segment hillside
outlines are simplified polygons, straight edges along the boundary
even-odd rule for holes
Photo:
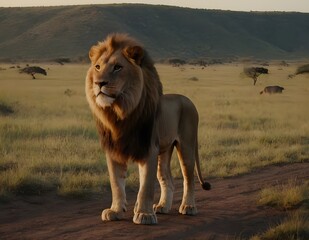
[[[51,7],[11,8],[0,8],[0,59],[10,58],[19,59],[67,57],[74,58],[86,56],[90,46],[103,39],[110,32],[126,32],[139,39],[146,47],[152,56],[157,59],[170,57],[185,58],[222,57],[232,56],[241,57],[274,58],[290,58],[309,57],[309,14],[299,13],[288,13],[276,12],[268,13],[252,12],[248,13],[238,12],[194,9],[163,6],[120,4],[122,5],[100,5]]]

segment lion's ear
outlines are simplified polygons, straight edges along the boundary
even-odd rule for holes
[[[134,60],[137,65],[141,65],[142,60],[144,56],[144,51],[142,47],[138,46],[132,46],[134,47],[129,47],[125,49],[125,53],[129,58]]]
[[[92,46],[89,52],[89,57],[92,63],[94,64],[103,52],[104,50],[100,45],[99,43],[98,45],[96,45]]]

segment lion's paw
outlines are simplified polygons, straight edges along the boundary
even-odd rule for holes
[[[156,213],[163,214],[167,214],[170,210],[171,209],[167,207],[160,204],[154,204],[153,206],[155,214]]]
[[[101,216],[103,221],[114,221],[123,219],[123,212],[116,212],[110,209],[107,209],[103,210],[103,211]]]
[[[195,206],[189,205],[181,205],[179,209],[179,213],[180,213],[184,215],[192,215],[192,216],[197,214],[197,208]]]
[[[134,216],[133,221],[135,224],[152,225],[156,224],[158,223],[156,215],[153,213],[135,213]]]

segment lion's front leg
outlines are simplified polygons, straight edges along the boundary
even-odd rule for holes
[[[123,219],[124,212],[127,210],[126,207],[127,203],[126,201],[125,186],[125,182],[127,167],[127,165],[118,163],[115,161],[107,154],[106,157],[108,168],[109,174],[112,193],[112,204],[110,208],[108,209],[103,210],[102,215],[102,220],[105,221],[112,221],[119,220]]]
[[[153,209],[154,197],[154,189],[156,177],[157,167],[157,151],[154,151],[148,159],[144,162],[139,163],[139,174],[140,186],[134,210],[134,215],[133,222],[136,224],[145,224],[149,225],[153,224],[157,224],[157,218],[155,213]]]

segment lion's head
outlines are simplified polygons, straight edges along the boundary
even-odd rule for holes
[[[111,34],[104,41],[99,43],[91,48],[89,54],[91,65],[88,71],[86,79],[86,96],[91,109],[98,123],[98,128],[104,148],[111,151],[126,150],[131,157],[138,157],[130,154],[133,152],[126,138],[134,133],[136,139],[132,139],[132,143],[139,144],[139,141],[144,141],[150,137],[155,118],[160,96],[162,95],[162,85],[156,70],[152,61],[145,50],[138,42],[124,34]],[[142,145],[148,150],[148,146]]]

